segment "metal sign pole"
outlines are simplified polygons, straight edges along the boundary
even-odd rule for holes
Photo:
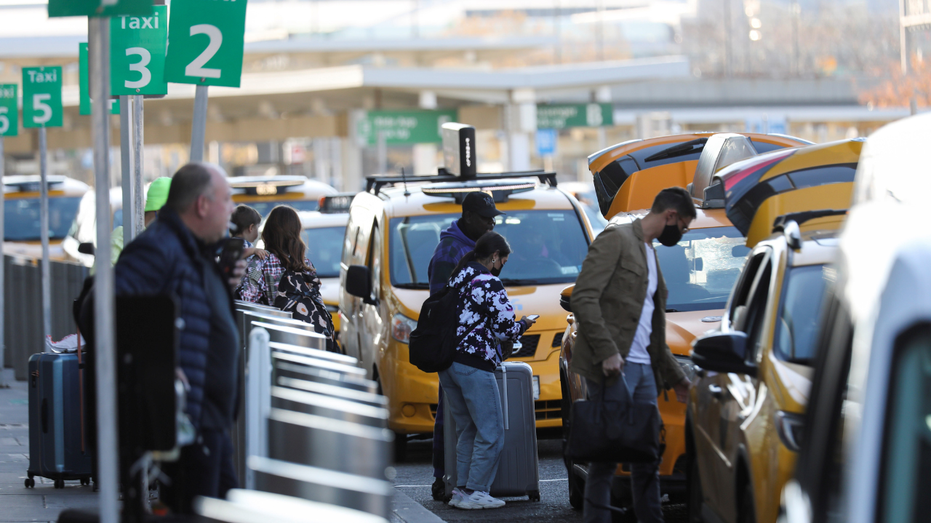
[[[208,96],[208,86],[204,85],[197,85],[195,93],[194,111],[192,127],[191,149],[190,160],[193,162],[199,162],[203,161],[203,156],[205,137]]]
[[[89,17],[89,39],[90,67],[89,76],[92,80],[92,123],[95,173],[97,250],[95,260],[95,335],[98,429],[98,477],[100,492],[100,523],[116,523],[120,520],[118,504],[119,489],[117,411],[116,403],[115,336],[114,282],[110,256],[109,154],[110,134],[107,101],[110,83],[109,58],[109,18]]]
[[[143,96],[136,94],[133,98],[133,128],[134,162],[132,187],[133,193],[132,215],[128,217],[132,222],[133,232],[130,236],[126,237],[124,228],[124,243],[129,242],[144,229],[144,193],[143,188],[144,132],[144,115]],[[127,219],[127,216],[124,211],[124,223]]]
[[[134,153],[131,137],[132,128],[131,113],[131,96],[119,96],[120,108],[120,134],[121,156],[121,177],[123,224],[123,234],[124,242],[128,243],[134,236],[133,222],[127,218],[131,216],[133,208],[132,164]]]
[[[5,344],[5,284],[5,255],[0,255],[0,388],[4,388],[5,384],[2,377],[3,373],[6,347]],[[0,247],[5,241],[5,233],[4,212],[5,196],[0,193]],[[0,184],[5,174],[4,142],[4,137],[0,134]]]
[[[43,337],[51,334],[51,313],[49,247],[49,216],[47,150],[47,134],[46,129],[43,125],[39,130],[40,190],[40,234],[42,255],[41,266],[41,292],[43,323]]]

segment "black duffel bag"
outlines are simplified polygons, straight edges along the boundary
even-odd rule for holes
[[[633,400],[622,373],[620,377],[622,393],[619,399],[605,399],[604,386],[599,398],[588,400],[578,400],[572,405],[570,432],[566,452],[568,457],[577,462],[641,463],[657,462],[661,456],[665,446],[660,437],[662,421],[655,403]]]

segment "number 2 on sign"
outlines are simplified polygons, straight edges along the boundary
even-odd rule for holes
[[[9,107],[0,107],[0,135],[2,135],[8,131],[10,127],[9,119],[7,115]]]
[[[151,73],[147,67],[151,60],[151,53],[146,49],[142,47],[131,47],[126,50],[126,56],[131,56],[136,55],[140,57],[140,61],[134,64],[129,64],[129,69],[140,73],[140,79],[136,81],[125,80],[124,84],[126,88],[130,88],[137,89],[145,87],[151,82]]]
[[[208,78],[221,78],[221,69],[203,67],[209,60],[213,58],[221,46],[223,38],[220,30],[215,26],[208,24],[199,24],[191,26],[190,31],[190,36],[194,36],[200,34],[206,34],[210,40],[207,47],[201,54],[185,67],[185,76]]]
[[[52,114],[52,110],[50,106],[44,102],[51,99],[51,94],[47,93],[39,93],[33,95],[33,106],[35,110],[41,110],[43,114],[41,116],[33,115],[33,120],[35,124],[44,124],[50,121]]]

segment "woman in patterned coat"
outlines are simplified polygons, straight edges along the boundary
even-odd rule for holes
[[[475,248],[461,259],[448,284],[451,290],[459,294],[459,324],[457,329],[458,347],[451,367],[438,374],[456,425],[457,435],[457,484],[449,505],[462,509],[479,509],[500,508],[505,502],[490,496],[489,491],[497,471],[499,456],[504,444],[504,422],[494,370],[503,361],[499,343],[506,340],[515,341],[535,322],[525,316],[517,321],[503,284],[498,277],[510,254],[510,246],[500,234],[490,231],[477,240]]]

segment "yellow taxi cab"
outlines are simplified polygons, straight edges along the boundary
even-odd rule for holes
[[[615,223],[630,222],[647,214],[657,193],[668,186],[688,187],[696,202],[696,218],[676,247],[657,247],[656,251],[668,290],[666,340],[673,354],[691,379],[695,376],[688,355],[691,341],[697,336],[717,326],[729,293],[739,273],[747,251],[742,233],[732,226],[725,213],[720,187],[711,184],[714,174],[728,164],[764,151],[804,146],[810,143],[797,138],[776,135],[717,133],[694,133],[627,142],[595,153],[589,159],[601,210]],[[658,406],[664,423],[666,447],[660,467],[661,491],[671,501],[684,501],[686,489],[685,405],[679,403],[674,395],[663,393],[658,399]],[[571,286],[562,292],[561,304],[568,313],[559,362],[562,388],[563,438],[568,438],[572,402],[586,397],[585,381],[569,370],[575,340],[579,334],[571,309]],[[581,510],[587,467],[567,459],[570,505]],[[621,507],[631,507],[630,475],[625,465],[620,465],[612,487],[612,504]]]
[[[319,211],[299,211],[302,227],[301,237],[307,247],[307,257],[314,265],[321,282],[321,292],[324,303],[332,318],[338,341],[340,325],[339,312],[339,303],[340,285],[339,280],[341,251],[347,223],[349,218],[348,210],[353,194],[338,194],[331,196],[327,196],[320,199]]]
[[[408,341],[418,321],[420,307],[429,294],[427,269],[441,233],[462,216],[461,201],[468,192],[480,190],[493,194],[498,210],[507,214],[497,217],[494,230],[507,238],[513,250],[507,266],[500,275],[518,315],[540,314],[539,318],[515,346],[511,359],[526,362],[532,367],[537,428],[561,426],[558,356],[563,334],[564,316],[558,305],[559,290],[575,280],[593,237],[590,225],[579,201],[557,188],[555,173],[479,174],[467,179],[441,171],[441,175],[405,177],[369,177],[367,190],[353,198],[342,249],[339,310],[342,347],[346,354],[357,357],[388,399],[389,427],[396,433],[397,453],[403,454],[409,434],[432,434],[438,394],[438,375],[424,373],[410,363]]]
[[[3,177],[5,203],[4,208],[4,253],[8,255],[16,255],[38,259],[42,257],[40,231],[40,175],[14,175]],[[67,234],[78,211],[82,196],[91,189],[88,185],[77,180],[58,175],[47,175],[49,206],[49,234],[50,258],[56,259],[63,257],[60,244]]]
[[[776,522],[781,490],[793,471],[800,442],[803,416],[808,399],[821,308],[826,286],[833,278],[838,233],[850,205],[856,168],[863,142],[858,139],[768,153],[729,166],[715,175],[715,181],[724,187],[726,213],[732,224],[747,237],[746,246],[751,249],[721,319],[720,328],[694,340],[691,358],[697,367],[687,406],[685,435],[688,454],[689,520],[732,523]]]
[[[319,209],[321,197],[337,194],[337,190],[330,185],[298,175],[280,175],[278,176],[242,176],[229,178],[230,185],[233,189],[233,201],[237,204],[245,204],[256,209],[264,218],[276,205],[287,205],[298,211],[315,211]]]

